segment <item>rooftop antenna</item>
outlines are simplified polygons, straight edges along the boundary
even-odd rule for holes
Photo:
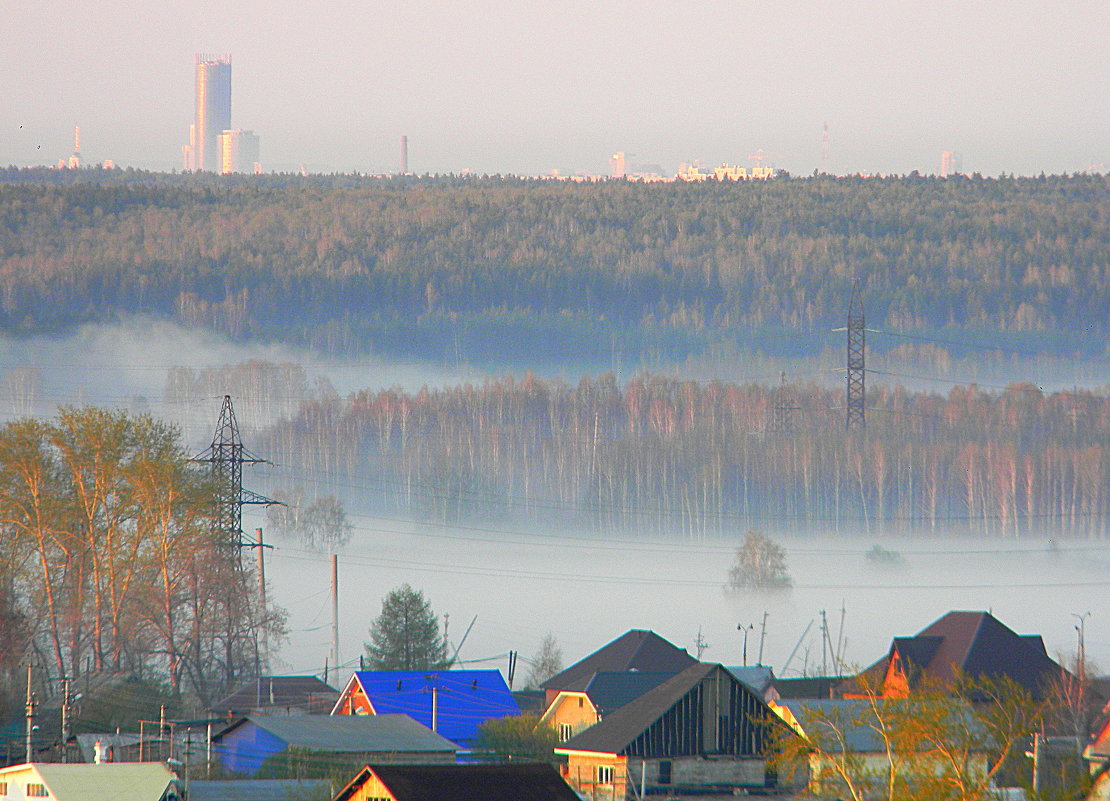
[[[211,445],[191,461],[210,464],[216,486],[217,514],[214,526],[216,533],[227,545],[241,550],[247,547],[262,547],[260,542],[245,539],[242,528],[242,507],[247,504],[268,506],[282,503],[245,489],[242,485],[242,468],[244,464],[271,464],[268,460],[261,459],[247,450],[242,443],[230,395],[225,395],[220,415]]]

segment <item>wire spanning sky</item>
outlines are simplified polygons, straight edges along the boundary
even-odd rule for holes
[[[1110,35],[1110,6],[1103,0],[890,2],[886,0],[707,0],[703,2],[571,0],[522,3],[505,0],[338,0],[328,3],[191,0],[187,3],[72,0],[40,0],[4,6],[5,45],[0,56],[0,164],[52,164],[71,153],[73,125],[81,125],[84,159],[165,170],[179,168],[192,114],[194,52],[233,54],[233,125],[259,133],[265,169],[395,171],[401,134],[410,137],[410,168],[417,172],[606,172],[610,153],[627,152],[629,164],[656,164],[671,172],[682,161],[753,164],[748,157],[762,148],[769,164],[803,174],[821,166],[821,125],[829,123],[828,167],[831,172],[937,172],[941,150],[958,151],[966,171],[1031,173],[1080,171],[1110,161],[1110,64],[1104,45]]]

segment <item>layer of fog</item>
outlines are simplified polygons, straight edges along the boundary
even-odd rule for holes
[[[844,380],[842,334],[830,334],[828,343],[808,355],[791,358],[768,356],[741,348],[743,343],[679,362],[648,358],[636,361],[618,356],[602,361],[545,360],[539,353],[534,364],[501,364],[457,355],[445,361],[389,360],[370,354],[339,357],[281,343],[236,342],[210,332],[185,328],[165,320],[135,319],[125,323],[88,325],[62,337],[0,338],[0,422],[25,415],[52,416],[60,404],[93,404],[150,413],[180,425],[188,445],[202,448],[211,437],[224,394],[233,393],[242,432],[261,432],[282,417],[294,414],[302,396],[333,392],[343,397],[352,391],[394,388],[414,392],[423,387],[447,386],[531,370],[538,375],[577,383],[583,375],[613,371],[621,382],[647,370],[678,378],[778,384],[782,375],[789,381],[839,386]],[[902,349],[870,354],[868,387],[901,385],[909,389],[946,394],[954,385],[973,382],[990,391],[1000,391],[1011,382],[1027,382],[1048,391],[1077,387],[1100,388],[1110,387],[1110,362],[993,354],[952,359],[934,349]],[[170,368],[185,367],[194,371],[223,369],[230,376],[235,365],[254,360],[303,368],[306,384],[301,393],[281,395],[262,388],[213,384],[204,396],[172,397],[167,388]]]
[[[341,660],[354,666],[383,593],[405,581],[426,591],[438,611],[451,613],[450,634],[456,644],[473,616],[478,618],[460,653],[462,660],[483,660],[514,649],[527,659],[547,631],[555,633],[569,662],[633,627],[651,628],[693,652],[699,628],[708,647],[703,658],[735,664],[742,662],[742,626],[748,626],[748,662],[758,660],[762,615],[768,612],[763,661],[781,671],[810,620],[814,622],[786,671],[815,673],[835,660],[821,648],[819,610],[827,610],[830,643],[844,642],[844,662],[860,666],[881,657],[893,636],[913,634],[950,609],[989,609],[1018,632],[1043,634],[1050,652],[1075,652],[1075,614],[1094,613],[1086,625],[1089,657],[1110,670],[1110,631],[1100,615],[1110,548],[1064,542],[1052,552],[1035,544],[1024,552],[984,553],[1008,547],[1003,541],[947,542],[882,541],[884,547],[904,552],[905,566],[882,568],[868,563],[863,554],[874,543],[862,537],[830,542],[819,539],[787,541],[796,588],[781,596],[734,596],[722,591],[733,543],[707,548],[672,543],[651,545],[566,539],[566,531],[549,532],[541,545],[533,535],[415,527],[402,521],[370,521],[355,514],[356,535],[341,557]],[[67,337],[0,340],[0,421],[24,415],[53,416],[59,404],[91,404],[147,412],[181,425],[187,446],[199,452],[211,439],[226,388],[213,385],[209,394],[174,401],[166,390],[169,368],[218,369],[254,360],[303,366],[307,393],[445,386],[524,371],[523,365],[475,366],[463,358],[449,363],[386,360],[370,355],[343,359],[281,344],[247,344],[161,322],[139,321],[126,324],[88,326]],[[912,363],[890,353],[874,357],[868,386],[893,381],[942,394],[960,381],[973,380],[992,390],[1018,380],[1051,389],[1110,386],[1110,365],[1035,358]],[[290,611],[290,635],[276,656],[281,671],[319,671],[331,647],[327,557],[280,542],[267,566],[273,597]],[[740,354],[675,363],[536,364],[535,373],[576,383],[584,373],[614,368],[622,380],[648,368],[673,376],[777,383],[783,370],[789,379],[840,384],[842,353],[831,347],[819,354],[792,360]],[[244,392],[233,398],[247,448],[267,426],[295,412],[300,397]],[[267,493],[297,477],[278,470],[244,474],[248,488]],[[359,490],[331,487],[354,513],[365,506]],[[259,525],[262,518],[248,513],[244,527]],[[502,666],[502,657],[471,664]]]
[[[1077,615],[1092,614],[1085,621],[1088,662],[1110,670],[1110,623],[1104,608],[1110,544],[1015,545],[995,540],[882,540],[882,547],[902,555],[898,565],[876,565],[864,555],[876,542],[865,538],[785,540],[794,588],[781,594],[735,593],[725,589],[734,544],[722,541],[705,547],[670,542],[604,542],[506,533],[482,534],[473,530],[415,527],[388,520],[361,521],[350,544],[339,555],[339,618],[341,675],[356,665],[385,592],[405,582],[424,591],[438,614],[450,614],[449,640],[457,646],[469,622],[477,618],[458,656],[466,665],[504,668],[510,648],[526,659],[536,653],[544,633],[554,632],[569,664],[631,628],[651,629],[695,654],[699,630],[705,644],[704,659],[735,665],[743,662],[743,627],[748,627],[747,662],[759,661],[763,614],[768,613],[762,662],[789,676],[836,673],[835,650],[847,667],[865,666],[884,655],[893,637],[914,634],[951,609],[989,611],[1020,634],[1041,634],[1050,655],[1072,659],[1077,649]],[[288,609],[290,632],[277,669],[290,672],[321,671],[331,650],[330,557],[281,542],[269,555],[267,572],[276,599]],[[820,610],[825,610],[829,636],[823,649]]]

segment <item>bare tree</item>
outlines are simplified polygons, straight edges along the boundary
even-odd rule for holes
[[[562,652],[553,633],[549,632],[541,639],[540,649],[532,659],[527,681],[527,688],[538,688],[544,681],[560,672],[563,668],[563,659]]]
[[[729,571],[729,587],[734,590],[779,591],[789,589],[793,583],[788,571],[785,550],[762,532],[749,530],[737,551],[734,562]]]

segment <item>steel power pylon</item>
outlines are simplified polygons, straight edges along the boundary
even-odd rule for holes
[[[225,395],[220,415],[211,445],[192,461],[211,464],[212,473],[217,489],[217,518],[215,524],[216,533],[230,546],[241,549],[247,547],[259,547],[260,544],[246,539],[242,530],[242,507],[247,504],[264,505],[273,505],[279,502],[245,489],[242,485],[242,468],[244,464],[270,463],[249,452],[242,444],[230,395]]]
[[[850,430],[865,428],[865,349],[865,315],[861,298],[860,283],[856,279],[851,297],[847,323],[847,383],[846,428]]]
[[[793,412],[798,408],[793,405],[787,386],[786,374],[782,371],[780,386],[777,391],[773,408],[772,429],[773,433],[781,433],[788,434],[793,433]]]

